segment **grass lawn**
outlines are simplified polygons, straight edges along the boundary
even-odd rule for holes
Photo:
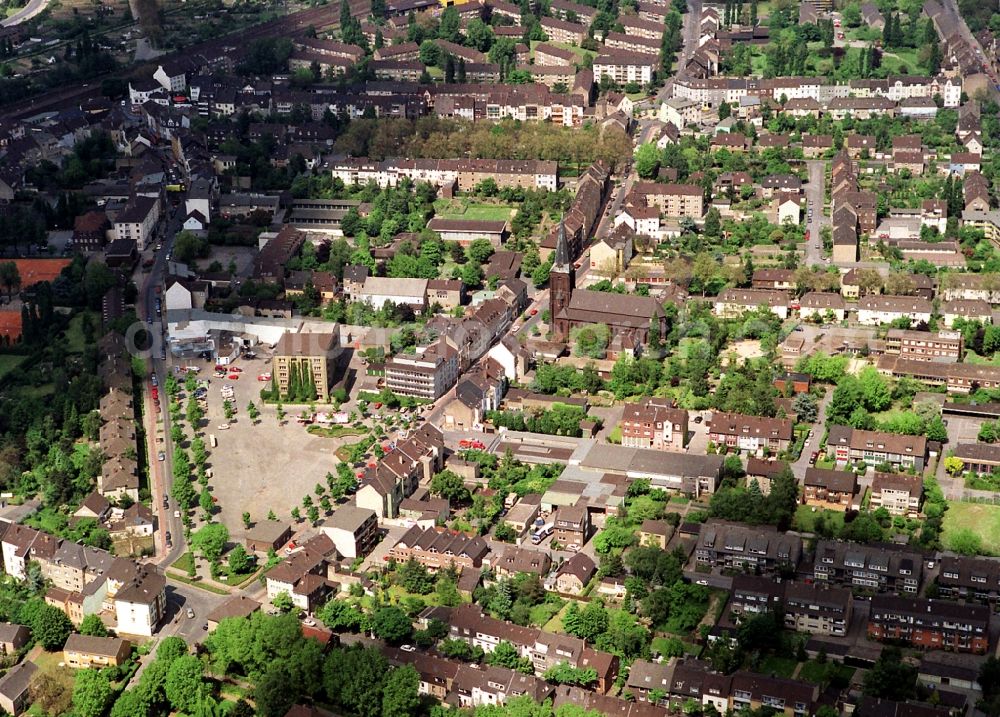
[[[13,354],[0,354],[0,380],[13,371],[25,361],[27,357]]]
[[[994,355],[993,359],[981,356],[970,350],[967,352],[965,360],[968,363],[986,365],[1000,366],[1000,354]]]
[[[956,531],[964,528],[971,530],[980,536],[984,550],[992,554],[1000,554],[1000,506],[996,505],[958,502],[949,502],[949,508],[944,517],[942,540],[945,547],[949,548],[949,538]]]
[[[192,551],[187,551],[178,558],[171,566],[174,569],[186,574],[187,573],[194,568],[194,557]]]
[[[39,667],[39,672],[45,674],[64,686],[68,690],[72,690],[75,680],[74,676],[75,672],[72,668],[60,667],[59,663],[63,660],[63,653],[42,651],[33,661]],[[25,714],[31,716],[45,717],[46,713],[38,704],[33,704]]]
[[[796,679],[806,682],[823,685],[834,676],[840,677],[844,681],[849,681],[855,672],[855,668],[832,662],[821,663],[814,661],[804,663]]]
[[[839,531],[843,527],[844,517],[844,512],[818,509],[814,512],[812,506],[801,505],[797,508],[793,526],[798,530],[808,532],[813,532],[816,520],[821,515],[825,515],[828,524],[834,527]]]
[[[230,595],[230,591],[192,579],[186,576],[171,570],[167,570],[167,576],[169,579],[219,595]]]
[[[434,202],[435,215],[443,218],[491,221],[510,220],[513,212],[511,206],[499,205],[460,200],[439,199]]]
[[[775,655],[770,655],[760,662],[758,672],[765,674],[774,675],[779,677],[790,678],[794,672],[798,662],[792,658],[782,657]]]
[[[545,602],[539,605],[532,607],[530,611],[530,621],[532,625],[542,626],[548,623],[556,614],[560,613],[566,602],[561,600],[558,602]]]
[[[892,51],[883,53],[882,62],[882,67],[893,68],[889,71],[893,74],[897,74],[904,65],[909,74],[917,74],[923,70],[918,59],[916,50],[894,50]]]
[[[82,330],[82,324],[85,313],[90,316],[92,326],[100,326],[100,320],[94,312],[84,312],[74,316],[71,321],[65,333],[68,351],[74,353],[82,353],[85,347],[85,342]]]
[[[568,600],[567,602],[542,628],[545,632],[564,633],[562,618],[569,604]]]
[[[597,53],[593,51],[586,50],[569,43],[549,42],[545,43],[563,49],[568,50],[576,54],[580,59],[581,64],[587,57],[596,57]],[[541,42],[539,41],[531,41],[531,57],[533,60],[535,47]]]

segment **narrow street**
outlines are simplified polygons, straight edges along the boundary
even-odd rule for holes
[[[824,214],[825,198],[825,172],[826,162],[822,160],[806,160],[808,179],[805,189],[809,209],[813,210],[813,217],[807,224],[810,235],[805,247],[805,266],[812,266],[823,264],[822,243],[822,227],[830,224],[830,219]]]

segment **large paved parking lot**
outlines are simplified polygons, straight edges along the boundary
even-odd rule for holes
[[[270,370],[268,359],[260,357],[253,360],[241,359],[234,364],[244,369],[239,380],[212,378],[212,365],[197,363],[204,367],[200,377],[211,377],[205,435],[214,434],[218,442],[217,448],[211,449],[210,462],[213,472],[210,485],[221,509],[219,518],[236,538],[245,532],[242,521],[243,511],[249,511],[253,521],[264,520],[270,509],[281,519],[289,519],[291,508],[301,505],[302,496],[312,493],[316,483],[325,483],[326,472],[334,472],[338,460],[333,453],[344,442],[358,441],[357,437],[334,439],[313,436],[293,420],[302,408],[288,407],[284,426],[278,425],[275,407],[263,405],[260,400],[261,383],[257,381],[258,374]],[[221,390],[224,383],[234,386],[237,413],[228,430],[219,430],[218,426],[225,423]],[[262,412],[255,427],[251,422],[245,410],[252,400]]]

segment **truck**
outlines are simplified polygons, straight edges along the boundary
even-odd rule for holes
[[[213,448],[217,447],[217,440],[215,434],[210,434],[210,446]]]
[[[533,544],[538,544],[547,537],[552,534],[554,527],[554,523],[547,523],[533,532],[531,538]]]

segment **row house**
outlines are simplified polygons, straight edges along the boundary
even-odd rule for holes
[[[623,446],[670,451],[683,451],[686,444],[689,424],[689,415],[685,409],[675,408],[661,399],[645,398],[637,402],[626,404],[620,424]]]
[[[468,568],[481,568],[484,559],[489,552],[489,546],[480,538],[441,528],[422,528],[413,525],[389,551],[389,557],[399,562],[405,562],[412,558],[431,571],[448,568],[453,568],[459,571]]]
[[[922,475],[897,473],[876,472],[873,479],[869,506],[874,509],[885,508],[891,515],[914,517],[919,514],[923,490]]]
[[[949,301],[944,301],[939,310],[946,328],[953,328],[957,320],[970,321],[977,321],[983,324],[988,325],[992,323],[992,308],[987,302],[980,299],[957,299]]]
[[[992,389],[1000,388],[1000,368],[986,364],[950,363],[942,363],[909,359],[888,355],[879,356],[876,366],[879,371],[888,376],[898,377],[907,376],[931,385],[944,385],[949,392],[968,394],[981,388]]]
[[[939,600],[900,597],[888,595],[877,595],[872,598],[867,632],[869,638],[881,641],[899,641],[921,649],[941,649],[979,654],[985,653],[989,647],[990,607],[975,605],[961,605]]]
[[[445,425],[451,430],[481,430],[488,412],[499,409],[507,383],[502,365],[488,358],[481,366],[476,367],[462,375],[456,384],[455,399],[448,404],[445,411]]]
[[[803,485],[803,493],[802,500],[804,505],[839,511],[845,511],[851,508],[854,496],[857,492],[857,477],[855,472],[811,467],[806,470]]]
[[[165,579],[155,568],[138,565],[129,559],[112,556],[104,550],[79,545],[15,523],[0,521],[0,547],[2,551],[4,572],[20,581],[26,579],[27,562],[34,561],[39,564],[42,574],[51,584],[45,602],[61,608],[77,626],[86,615],[105,612],[115,614],[119,634],[151,636],[163,619],[166,605]]]
[[[487,178],[491,178],[502,188],[544,189],[554,191],[558,188],[558,165],[555,161],[532,160],[500,160],[466,159],[428,160],[390,159],[378,162],[362,158],[345,160],[328,165],[333,177],[349,185],[362,185],[374,182],[381,188],[395,187],[404,176],[415,182],[428,182],[439,187],[456,183],[460,191],[470,191]]]
[[[490,560],[490,566],[499,577],[506,578],[512,578],[520,574],[532,574],[544,579],[547,575],[552,565],[552,561],[547,552],[509,546],[497,557]]]
[[[756,269],[752,276],[751,283],[752,289],[761,289],[783,291],[793,291],[797,290],[797,283],[795,279],[795,272],[791,269]]]
[[[907,469],[922,471],[925,464],[927,448],[927,440],[925,436],[908,436],[875,431],[861,430],[843,426],[831,426],[828,431],[827,452],[833,456],[837,462],[860,462],[870,465],[888,463]],[[924,365],[930,362],[914,362]]]
[[[787,319],[789,314],[790,297],[787,292],[767,289],[746,289],[730,288],[725,290],[716,298],[713,308],[713,313],[722,318],[737,318],[749,311],[754,311],[761,307],[765,307],[781,319]]]
[[[718,445],[742,451],[755,452],[762,450],[773,452],[780,452],[788,449],[794,437],[793,432],[794,425],[791,420],[720,412],[716,411],[712,415],[709,426],[709,440]]]
[[[847,313],[847,304],[841,294],[832,292],[808,292],[799,299],[799,315],[803,320],[813,318],[828,320],[831,316],[838,321],[845,320]]]
[[[516,648],[522,657],[530,659],[538,676],[562,662],[579,669],[593,668],[597,673],[597,681],[594,688],[598,693],[607,693],[613,685],[619,669],[618,657],[588,647],[583,640],[569,635],[551,633],[535,628],[523,627],[487,616],[477,605],[464,604],[452,609],[449,620],[450,638],[461,640],[488,653],[493,652],[501,642],[508,642]]]
[[[898,546],[868,545],[826,540],[822,540],[817,543],[813,564],[803,572],[816,583],[839,585],[868,592],[895,592],[903,594],[915,594],[919,591],[924,562],[919,554]]]
[[[671,709],[679,712],[687,705],[693,702],[722,714],[756,712],[764,709],[784,717],[807,717],[814,713],[819,697],[819,686],[795,680],[764,675],[740,670],[729,676],[712,671],[709,663],[689,658],[674,663],[672,673],[663,677],[669,680],[668,699]],[[637,695],[649,700],[649,691]]]
[[[496,666],[479,667],[465,664],[460,664],[453,682],[453,687],[460,707],[470,709],[481,706],[502,706],[515,697],[527,696],[535,703],[543,702],[554,692],[553,687],[542,679],[504,667]]]
[[[936,583],[940,597],[962,600],[976,600],[982,602],[994,602],[1000,595],[1000,562],[994,559],[962,556],[945,556],[940,557],[940,568]]]
[[[953,455],[962,461],[962,470],[972,472],[981,475],[990,475],[1000,468],[1000,445],[981,443],[960,443],[953,449]]]
[[[781,532],[770,526],[749,526],[711,519],[701,526],[695,550],[696,560],[699,565],[721,567],[759,574],[771,574],[786,568],[796,568],[802,555],[802,540],[798,536]]]
[[[863,325],[875,326],[890,323],[899,319],[909,319],[913,324],[924,323],[929,323],[933,312],[933,307],[929,300],[917,297],[882,295],[874,295],[861,298],[858,302],[858,322]]]
[[[957,362],[962,358],[963,346],[962,333],[955,331],[939,332],[935,333],[901,329],[890,329],[887,333],[885,341],[885,352],[904,359],[939,362]]]

